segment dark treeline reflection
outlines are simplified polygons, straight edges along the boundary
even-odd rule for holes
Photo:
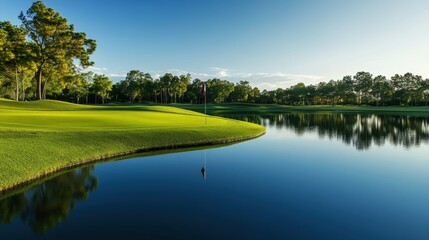
[[[312,133],[316,133],[321,137],[327,137],[330,139],[338,139],[349,145],[351,144],[359,150],[369,149],[372,144],[379,146],[383,145],[387,142],[407,148],[414,146],[418,146],[422,143],[428,143],[429,139],[429,118],[425,117],[389,115],[359,114],[345,113],[284,113],[286,114],[264,115],[223,115],[227,117],[257,123],[266,127],[272,127],[280,129],[285,128],[294,130],[297,135],[301,135],[306,132]]]
[[[94,166],[90,166],[74,170],[63,174],[47,181],[28,190],[9,197],[4,198],[0,200],[0,223],[4,224],[8,224],[16,217],[20,217],[20,219],[31,227],[35,233],[44,233],[49,229],[60,223],[68,217],[70,209],[74,208],[77,201],[87,199],[90,192],[96,189],[98,185],[97,179],[93,174]]]

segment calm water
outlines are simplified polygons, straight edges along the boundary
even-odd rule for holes
[[[68,172],[23,192],[8,197],[0,196],[0,239],[27,239],[31,238],[56,239],[122,238],[209,239],[283,239],[287,238],[312,239],[429,239],[429,119],[416,117],[345,114],[285,114],[265,116],[229,116],[259,123],[267,127],[267,134],[257,139],[224,147],[143,157],[131,157],[125,160],[104,163]],[[204,165],[207,170],[204,179],[201,169]]]

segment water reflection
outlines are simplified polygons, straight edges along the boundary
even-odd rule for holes
[[[257,123],[266,127],[270,127],[280,129],[285,128],[294,130],[297,135],[301,135],[305,133],[316,133],[321,137],[327,137],[330,139],[336,139],[340,140],[348,145],[353,145],[359,150],[364,150],[369,149],[371,145],[382,146],[387,142],[407,148],[418,146],[423,143],[428,143],[429,139],[429,118],[416,116],[383,115],[367,114],[339,113],[284,113],[286,114],[264,115],[227,115],[226,117]]]
[[[204,180],[208,179],[207,178],[207,152],[205,149],[204,154],[204,165],[201,170],[202,175]]]
[[[68,172],[46,181],[39,185],[29,190],[0,200],[0,223],[5,224],[10,224],[15,217],[20,217],[21,221],[29,225],[35,233],[43,233],[68,218],[70,209],[74,209],[76,202],[87,199],[90,192],[94,191],[98,185],[97,179],[93,174],[95,166],[89,166]]]

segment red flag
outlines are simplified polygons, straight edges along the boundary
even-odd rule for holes
[[[200,88],[200,93],[204,95],[206,94],[206,85],[202,85]]]

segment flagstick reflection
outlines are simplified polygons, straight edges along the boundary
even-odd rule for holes
[[[205,150],[204,154],[205,152],[204,162],[204,166],[201,170],[202,176],[203,174],[203,179],[206,180],[207,176],[207,169],[206,160],[207,156],[206,154],[206,150]]]

